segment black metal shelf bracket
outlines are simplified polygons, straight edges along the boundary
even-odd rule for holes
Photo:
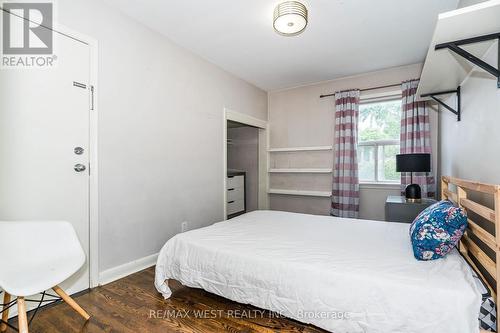
[[[421,95],[422,98],[429,97],[445,108],[453,113],[457,116],[457,121],[461,121],[461,89],[459,85],[456,90],[444,91],[433,93],[425,94]],[[455,109],[447,104],[445,102],[435,96],[448,95],[450,94],[456,94],[457,96],[457,108]]]
[[[483,69],[497,78],[497,87],[500,88],[500,32],[498,33],[491,34],[470,38],[464,39],[456,41],[444,43],[439,44],[435,46],[435,50],[445,49],[446,48],[459,55],[474,64]],[[465,45],[493,40],[498,40],[498,63],[497,68],[494,67],[460,47],[460,46]]]

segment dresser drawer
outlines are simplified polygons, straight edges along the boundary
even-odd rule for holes
[[[228,177],[227,180],[227,189],[236,188],[243,188],[244,186],[244,176],[240,175],[241,176],[236,176]]]
[[[227,214],[229,215],[240,212],[244,210],[244,200],[239,200],[235,201],[231,200],[228,200],[227,207]]]
[[[245,195],[243,186],[238,188],[230,189],[227,190],[227,201],[235,201],[244,200],[244,195]]]

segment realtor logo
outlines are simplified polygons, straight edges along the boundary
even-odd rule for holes
[[[52,33],[53,11],[53,3],[3,3],[3,31],[2,35],[3,39],[3,54],[52,54],[53,50],[53,37]]]
[[[53,3],[49,2],[35,2],[31,3],[19,2],[5,2],[0,5],[2,13],[2,56],[0,66],[1,69],[12,68],[50,68],[55,66],[55,61],[57,57],[53,52]]]

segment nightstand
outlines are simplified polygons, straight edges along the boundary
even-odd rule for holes
[[[428,198],[424,198],[419,202],[407,202],[404,196],[388,196],[385,205],[385,220],[389,222],[396,222],[411,223],[422,210],[435,203],[436,203],[436,200]]]

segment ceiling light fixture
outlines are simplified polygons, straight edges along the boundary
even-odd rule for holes
[[[295,36],[303,32],[307,26],[308,20],[308,12],[306,7],[302,3],[295,1],[286,1],[277,5],[274,11],[274,15],[273,26],[276,32],[284,36]]]

